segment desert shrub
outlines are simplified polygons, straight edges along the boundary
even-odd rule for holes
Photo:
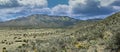
[[[21,40],[15,40],[15,42],[24,42]]]
[[[6,47],[3,47],[2,52],[7,52]]]
[[[89,47],[89,43],[81,42],[75,42],[75,47],[78,48],[88,48]]]
[[[24,39],[23,42],[28,43],[28,40],[26,39]]]

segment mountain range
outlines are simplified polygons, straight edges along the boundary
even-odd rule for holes
[[[51,16],[39,14],[33,14],[35,15],[31,15],[26,17],[22,17],[8,21],[2,22],[0,23],[0,27],[4,27],[17,28],[56,28],[60,27],[58,28],[66,27],[76,24],[79,20],[65,16]]]

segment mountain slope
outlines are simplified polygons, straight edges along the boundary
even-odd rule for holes
[[[16,19],[5,22],[1,22],[0,25],[2,27],[22,27],[29,28],[27,27],[32,28],[53,28],[60,27],[64,27],[68,26],[73,25],[78,22],[78,20],[65,16],[54,16],[42,15],[37,14],[29,16]]]
[[[110,52],[110,50],[113,51],[117,51],[119,49],[120,45],[120,39],[119,41],[120,37],[119,34],[120,36],[120,12],[115,14],[114,14],[110,16],[105,19],[100,21],[93,24],[89,24],[88,26],[84,26],[78,27],[76,27],[80,29],[75,30],[75,32],[70,35],[74,35],[76,38],[76,42],[83,42],[87,41],[89,46],[88,48],[87,46],[88,50],[90,50],[95,47],[97,48],[93,49],[99,51],[99,49],[103,49],[100,51],[105,52]],[[103,45],[104,47],[105,48],[102,47]],[[108,49],[107,50],[107,51],[104,50]]]

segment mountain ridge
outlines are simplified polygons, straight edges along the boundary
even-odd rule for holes
[[[37,28],[54,28],[61,27],[65,27],[76,24],[79,20],[65,16],[51,16],[39,14],[33,14],[35,15],[26,16],[28,17],[23,17],[11,20],[5,22],[1,22],[0,25],[2,27],[25,27],[28,28],[26,27]]]

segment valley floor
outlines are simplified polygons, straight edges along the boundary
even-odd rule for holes
[[[26,30],[0,30],[0,52],[2,52],[4,49],[4,47],[6,51],[11,52],[21,52],[22,50],[22,52],[26,50],[27,52],[27,50],[30,51],[34,51],[35,48],[36,49],[40,48],[40,46],[43,46],[43,51],[46,50],[46,49],[44,49],[44,48],[45,47],[47,47],[47,43],[48,44],[53,41],[50,40],[55,39],[56,39],[60,37],[65,36],[66,33],[66,35],[71,33],[65,32],[65,30],[61,29],[28,29]],[[37,45],[32,45],[35,43]],[[31,50],[32,48],[33,50]]]

